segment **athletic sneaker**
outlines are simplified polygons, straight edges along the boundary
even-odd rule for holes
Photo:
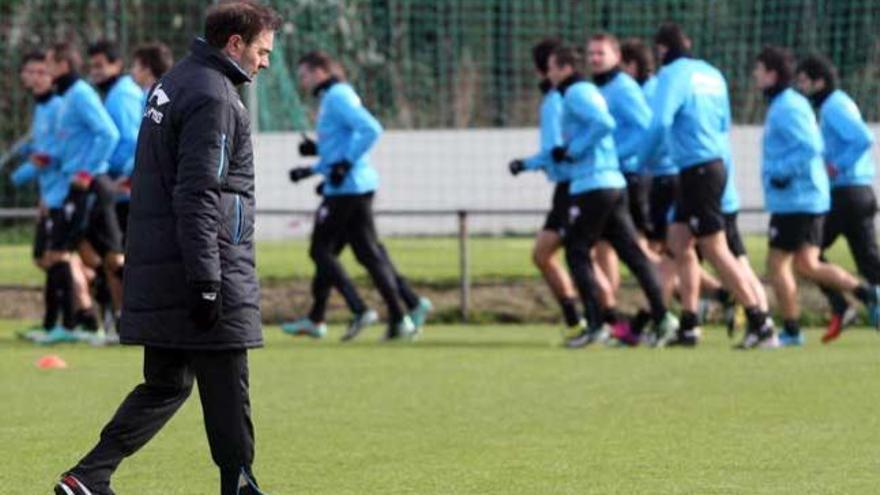
[[[837,339],[846,327],[850,326],[855,320],[858,314],[856,309],[851,306],[848,306],[842,315],[833,314],[826,331],[821,340],[823,344],[827,344]]]
[[[678,347],[691,348],[696,347],[700,339],[702,333],[700,327],[696,327],[688,330],[678,330],[674,338],[666,343],[666,347]]]
[[[561,329],[561,335],[563,342],[576,338],[583,334],[587,329],[587,325],[586,320],[582,318],[578,322],[577,324],[571,326],[567,326]]]
[[[72,343],[79,342],[80,340],[77,335],[73,332],[61,326],[57,326],[44,334],[35,338],[34,342],[41,345],[52,345],[60,343]]]
[[[72,474],[69,473],[62,476],[61,480],[54,486],[54,495],[93,495],[96,493],[89,489],[82,481]]]
[[[48,330],[47,330],[41,326],[35,326],[25,330],[16,332],[16,336],[20,339],[29,341],[33,342],[47,334]]]
[[[873,299],[867,306],[870,324],[875,327],[876,330],[880,331],[880,286],[876,285],[872,287],[874,294]]]
[[[245,469],[242,469],[238,479],[236,495],[267,495],[259,489],[255,479],[250,475],[249,475]]]
[[[639,336],[633,332],[629,322],[625,320],[621,320],[612,325],[611,331],[612,341],[615,345],[621,346],[634,347],[638,346],[639,342]]]
[[[610,335],[605,325],[601,325],[601,326],[583,331],[578,335],[565,341],[564,346],[570,349],[574,349],[586,347],[595,343],[604,343],[609,340]]]
[[[323,338],[327,333],[327,327],[325,323],[315,323],[309,317],[304,317],[292,322],[284,323],[280,326],[283,332],[294,336],[308,336],[317,339]]]
[[[654,325],[654,331],[655,339],[653,345],[656,347],[664,347],[676,338],[679,328],[679,320],[671,312],[667,312],[659,323]]]
[[[779,342],[774,329],[774,323],[771,317],[767,317],[764,324],[757,330],[749,330],[746,334],[741,342],[734,347],[734,349],[742,350],[761,349],[771,349],[779,347]]]
[[[388,330],[381,340],[383,341],[406,340],[414,340],[418,337],[419,333],[411,318],[407,314],[400,321],[395,324],[389,323]]]
[[[408,314],[416,328],[421,329],[426,323],[428,315],[433,309],[433,305],[431,301],[424,297],[420,297],[416,308],[412,309]]]
[[[778,335],[778,341],[780,347],[796,347],[803,346],[805,342],[805,338],[802,331],[796,332],[790,332],[783,330]]]
[[[378,315],[373,309],[368,309],[362,313],[355,315],[349,325],[345,333],[341,339],[343,342],[351,340],[358,336],[365,328],[379,321]]]

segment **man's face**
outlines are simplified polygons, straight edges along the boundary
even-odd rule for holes
[[[662,61],[666,56],[669,50],[667,46],[662,44],[658,44],[656,45],[657,59],[658,61]]]
[[[52,89],[53,79],[49,72],[46,62],[42,61],[31,61],[26,64],[23,72],[29,72],[29,89],[35,94],[39,95],[47,93]]]
[[[825,85],[823,79],[812,80],[805,72],[798,72],[796,76],[796,84],[799,91],[804,95],[811,96],[824,89]]]
[[[638,67],[636,61],[631,61],[627,62],[622,60],[620,64],[621,69],[631,77],[636,78],[638,74]]]
[[[620,53],[614,48],[610,42],[603,40],[593,40],[588,43],[588,57],[591,70],[593,74],[600,74],[609,71],[618,65],[620,61]]]
[[[130,72],[132,77],[139,86],[143,88],[148,88],[154,84],[155,80],[150,69],[143,64],[138,58],[134,58]]]
[[[777,74],[772,71],[768,71],[762,61],[757,61],[753,71],[753,77],[757,87],[762,90],[764,90],[773,86],[777,83]]]
[[[330,76],[329,72],[322,68],[318,67],[312,68],[305,64],[300,64],[297,69],[297,77],[301,86],[311,93],[319,85],[328,79]]]
[[[119,76],[123,70],[123,64],[121,60],[110,62],[105,54],[100,53],[90,57],[89,64],[89,77],[93,84],[100,84],[105,82],[113,77]]]
[[[547,78],[552,82],[554,86],[557,86],[573,73],[573,68],[569,65],[558,65],[555,55],[551,55],[548,61],[548,65]]]
[[[269,58],[274,46],[274,31],[264,30],[259,34],[249,43],[245,43],[242,37],[238,35],[234,35],[230,38],[224,51],[236,62],[249,77],[254,78],[260,70],[268,68],[270,64]]]

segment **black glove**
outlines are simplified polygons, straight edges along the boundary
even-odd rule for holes
[[[219,321],[222,304],[222,299],[220,289],[220,282],[209,282],[190,282],[188,285],[188,302],[189,316],[196,325],[199,330],[207,331],[213,329]]]
[[[295,183],[299,181],[307,178],[313,175],[315,173],[311,167],[296,167],[290,170],[289,175],[290,180]]]
[[[315,188],[315,192],[317,196],[323,196],[323,193],[325,184],[322,180]]]
[[[318,149],[317,144],[315,141],[304,135],[303,134],[303,139],[299,145],[299,152],[301,156],[305,157],[316,156],[318,153]]]
[[[772,177],[770,180],[770,184],[772,188],[777,189],[784,189],[788,187],[792,179],[789,177],[782,178],[778,177]]]
[[[551,151],[551,155],[554,162],[558,163],[566,161],[570,161],[570,157],[567,154],[567,148],[564,146],[555,146]]]
[[[514,177],[525,170],[525,165],[524,161],[519,159],[515,159],[509,163],[508,167],[510,172]]]
[[[329,177],[330,185],[337,186],[341,185],[352,166],[352,164],[347,160],[342,160],[335,163],[331,166]]]

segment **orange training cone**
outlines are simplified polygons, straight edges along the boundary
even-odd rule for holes
[[[56,355],[47,355],[37,359],[36,366],[41,369],[64,369],[68,367],[67,363],[60,357]]]

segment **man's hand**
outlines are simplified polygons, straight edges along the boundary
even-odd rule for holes
[[[554,162],[559,163],[569,161],[572,159],[567,155],[567,148],[564,146],[557,146],[552,149],[551,154],[552,158]]]
[[[340,186],[344,181],[346,176],[352,167],[352,164],[347,160],[342,160],[331,165],[331,170],[329,176],[330,184],[336,187]]]
[[[29,158],[32,163],[38,168],[42,169],[50,164],[52,159],[50,155],[46,153],[32,153]]]
[[[92,175],[88,172],[84,171],[76,172],[71,180],[72,186],[78,189],[83,190],[88,190],[90,187],[93,179]]]
[[[222,304],[222,299],[220,289],[220,282],[212,282],[190,282],[188,285],[188,305],[189,315],[191,319],[196,325],[199,330],[208,331],[213,329],[220,319]]]
[[[839,169],[833,164],[829,162],[830,163],[826,163],[826,168],[827,174],[829,178],[834,179],[839,175]]]
[[[790,184],[792,179],[789,177],[772,177],[770,180],[770,184],[772,188],[777,189],[783,189],[787,188]]]
[[[315,173],[311,167],[296,167],[290,170],[289,175],[290,180],[295,183],[307,178],[313,175]]]
[[[508,167],[510,172],[513,176],[517,176],[517,175],[525,170],[525,164],[523,160],[519,159],[515,159],[509,163]]]
[[[118,178],[114,181],[115,191],[119,194],[125,194],[127,195],[131,193],[131,178],[122,176]]]
[[[301,156],[306,157],[315,156],[318,154],[318,150],[317,143],[313,140],[304,134],[302,135],[303,139],[299,145],[299,152]]]

